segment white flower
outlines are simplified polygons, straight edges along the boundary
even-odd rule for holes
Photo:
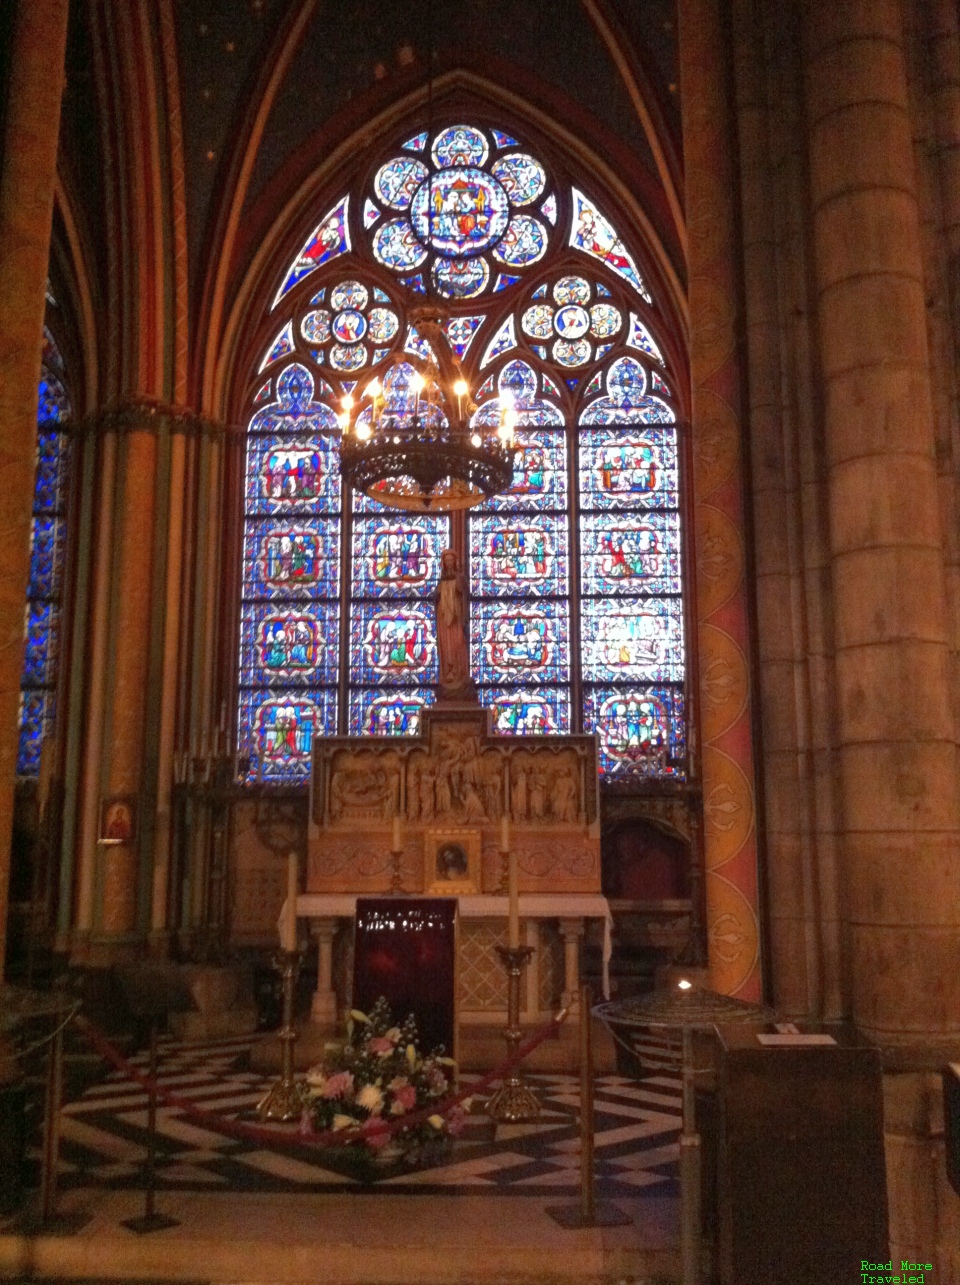
[[[333,1131],[338,1131],[352,1127],[357,1123],[352,1117],[339,1113],[334,1115],[332,1125]]]
[[[382,1090],[375,1085],[369,1084],[363,1086],[355,1095],[356,1105],[368,1111],[373,1115],[379,1114],[382,1109],[384,1100]]]

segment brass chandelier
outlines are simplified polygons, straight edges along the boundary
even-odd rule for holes
[[[342,398],[339,422],[343,435],[340,455],[342,476],[355,489],[389,507],[420,512],[441,512],[470,508],[509,488],[512,480],[517,412],[507,394],[480,418],[459,364],[452,361],[442,371],[436,355],[441,352],[442,320],[438,308],[420,308],[409,317],[418,335],[428,342],[430,357],[405,352],[394,355],[381,378],[372,379],[357,399],[350,393]]]

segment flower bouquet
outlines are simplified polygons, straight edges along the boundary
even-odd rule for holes
[[[345,1043],[329,1046],[324,1062],[307,1072],[306,1080],[311,1102],[303,1121],[306,1131],[361,1129],[356,1141],[326,1150],[324,1163],[337,1170],[369,1182],[411,1168],[422,1168],[444,1161],[449,1155],[452,1137],[462,1131],[465,1109],[459,1105],[444,1115],[435,1112],[404,1127],[403,1117],[422,1114],[450,1092],[456,1065],[440,1048],[425,1056],[420,1052],[415,1020],[411,1014],[402,1025],[393,1025],[388,1003],[381,997],[368,1015],[351,1010]]]

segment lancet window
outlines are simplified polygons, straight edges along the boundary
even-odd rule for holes
[[[71,406],[64,382],[64,370],[62,357],[50,330],[45,328],[38,402],[37,462],[30,536],[30,568],[24,628],[25,646],[21,683],[20,728],[17,763],[18,776],[35,776],[39,773],[42,741],[53,733],[56,708],[56,692],[61,638],[67,492],[71,440],[65,430],[71,416]]]
[[[685,650],[677,378],[663,355],[662,320],[637,261],[596,200],[534,157],[514,136],[496,127],[455,124],[404,140],[383,155],[320,221],[284,273],[263,326],[264,348],[249,394],[240,651],[239,748],[251,755],[251,774],[282,781],[307,775],[312,737],[319,733],[385,735],[415,732],[422,707],[434,700],[437,660],[431,603],[444,547],[457,548],[469,574],[471,669],[499,732],[523,734],[584,729],[599,732],[602,771],[611,777],[684,776],[686,755]],[[469,384],[478,422],[495,422],[506,399],[515,408],[517,453],[511,488],[465,515],[421,515],[389,511],[363,495],[340,494],[337,417],[344,396],[356,397],[396,354],[430,355],[429,342],[416,328],[416,311],[427,296],[444,304],[443,337]],[[404,362],[389,365],[390,396],[406,397]]]

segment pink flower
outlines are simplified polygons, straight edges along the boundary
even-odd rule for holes
[[[393,1113],[399,1114],[405,1111],[412,1110],[416,1104],[416,1092],[413,1086],[408,1084],[404,1084],[395,1091],[394,1098],[394,1103],[391,1109]]]
[[[390,1140],[390,1132],[385,1123],[380,1118],[372,1118],[364,1123],[361,1130],[361,1135],[368,1146],[375,1150],[383,1148]]]
[[[302,1112],[298,1128],[298,1132],[301,1137],[310,1137],[314,1132],[314,1125],[312,1116],[309,1110],[306,1109]]]
[[[465,1126],[465,1121],[466,1115],[461,1106],[454,1106],[447,1115],[447,1126],[449,1134],[454,1137],[460,1136]]]
[[[371,1038],[368,1046],[370,1051],[384,1057],[393,1052],[394,1044],[389,1038],[385,1036]]]
[[[337,1099],[347,1096],[353,1089],[354,1078],[352,1072],[342,1071],[329,1077],[324,1084],[322,1095],[324,1099]]]

